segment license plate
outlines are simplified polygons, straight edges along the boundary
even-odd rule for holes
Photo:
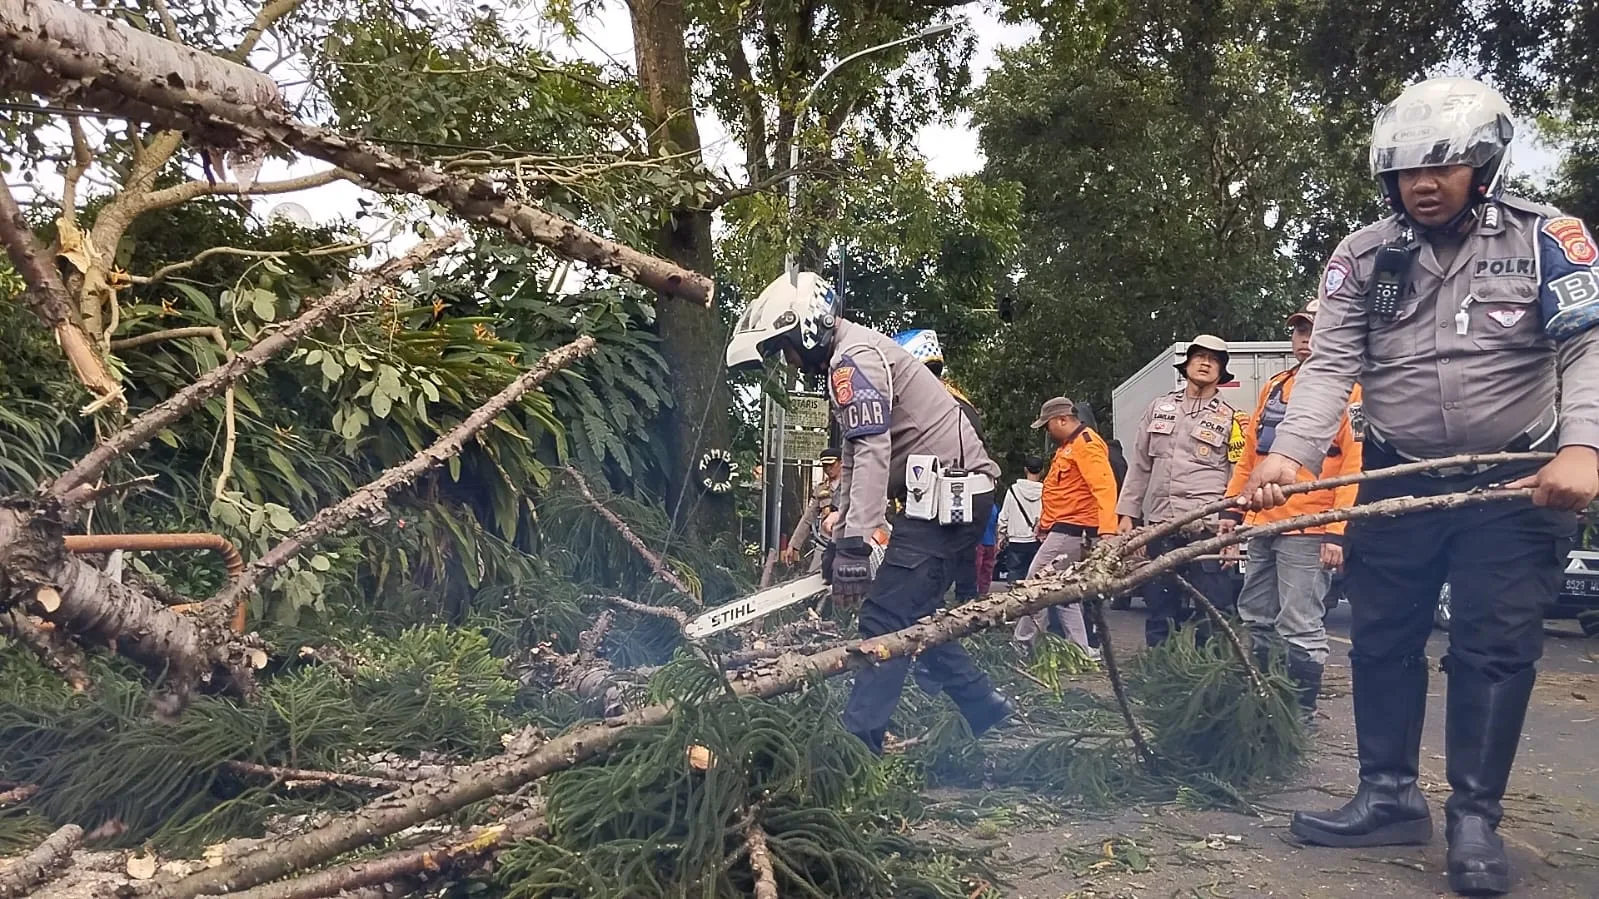
[[[1592,595],[1599,594],[1599,580],[1571,577],[1566,577],[1563,593],[1570,595]]]

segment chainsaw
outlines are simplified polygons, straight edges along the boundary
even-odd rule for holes
[[[690,639],[697,640],[742,625],[748,624],[768,615],[827,592],[830,588],[822,573],[816,573],[769,587],[704,612],[690,619],[684,630]],[[878,530],[868,542],[871,548],[870,569],[874,578],[883,558],[888,537],[886,531]]]

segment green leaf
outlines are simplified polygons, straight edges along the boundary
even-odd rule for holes
[[[338,382],[342,377],[345,370],[337,361],[330,356],[323,359],[321,366],[322,375],[329,382]]]
[[[286,532],[295,528],[298,523],[292,513],[286,508],[276,504],[267,504],[266,508],[268,512],[270,524],[278,531]]]
[[[206,318],[214,321],[217,317],[215,305],[209,296],[194,286],[178,281],[169,282],[173,288],[181,293]]]
[[[378,391],[372,396],[371,403],[371,408],[374,415],[380,419],[386,419],[393,407],[394,402],[390,395],[386,392]]]
[[[268,322],[275,321],[277,313],[277,296],[267,291],[256,289],[251,291],[251,309],[257,317]]]

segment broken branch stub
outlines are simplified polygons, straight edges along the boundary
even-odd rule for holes
[[[940,612],[902,630],[806,656],[783,655],[758,671],[736,672],[730,689],[738,695],[769,698],[795,691],[819,677],[830,677],[955,640],[1049,607],[1125,593],[1204,554],[1247,540],[1329,523],[1457,508],[1490,502],[1527,501],[1533,491],[1502,489],[1424,497],[1404,497],[1278,521],[1197,543],[1166,554],[1128,574],[1121,574],[1114,544],[1104,544],[1068,571],[1025,582],[1006,592]],[[510,753],[462,767],[447,777],[418,782],[312,830],[267,842],[253,855],[153,887],[153,895],[182,899],[246,889],[291,873],[476,802],[513,791],[537,779],[605,755],[635,727],[660,725],[672,718],[672,705],[659,703],[599,722],[574,728],[525,754]]]
[[[655,290],[709,306],[715,285],[709,277],[603,237],[540,207],[515,200],[490,178],[445,174],[422,162],[402,158],[374,144],[301,122],[274,104],[256,104],[172,81],[138,61],[73,53],[33,32],[0,23],[0,83],[54,96],[68,94],[73,102],[108,113],[184,131],[205,144],[219,148],[280,146],[333,163],[365,186],[416,195],[441,204],[465,220],[500,228],[522,243],[544,246],[567,258],[613,272]]]
[[[288,348],[329,319],[354,309],[400,275],[428,261],[463,239],[460,231],[452,230],[438,237],[421,242],[409,252],[359,276],[352,283],[313,302],[309,309],[282,327],[272,330],[249,347],[134,419],[126,427],[103,440],[64,474],[42,488],[45,496],[59,499],[67,506],[78,505],[93,496],[90,487],[118,456],[142,445],[162,430]]]

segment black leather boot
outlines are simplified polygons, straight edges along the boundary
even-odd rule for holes
[[[961,713],[965,717],[974,736],[979,736],[1006,719],[1014,712],[1014,707],[1010,700],[997,690],[993,691],[976,701],[966,703],[959,706]]]
[[[1289,650],[1287,665],[1287,672],[1298,688],[1298,696],[1301,712],[1308,722],[1316,710],[1323,677],[1324,666],[1314,661],[1306,651],[1293,645]]]
[[[1449,665],[1446,731],[1446,770],[1453,792],[1446,804],[1447,868],[1450,888],[1461,895],[1500,895],[1510,891],[1511,875],[1503,844],[1495,831],[1502,816],[1501,800],[1508,783],[1536,673],[1531,667],[1501,682],[1492,682],[1481,673],[1454,662]]]
[[[1427,663],[1423,656],[1391,661],[1352,660],[1353,695],[1361,778],[1356,796],[1341,808],[1330,812],[1294,812],[1290,832],[1307,843],[1334,847],[1358,847],[1425,844],[1432,836],[1430,814],[1425,797],[1417,786],[1420,740],[1426,705]]]

